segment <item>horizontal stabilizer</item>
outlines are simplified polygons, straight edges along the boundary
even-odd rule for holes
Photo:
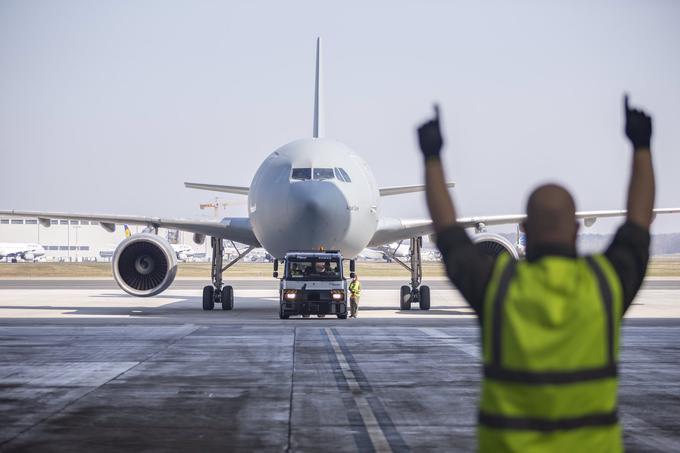
[[[380,188],[379,190],[380,196],[388,196],[409,193],[420,192],[425,191],[425,185],[417,185],[399,186]],[[456,184],[453,182],[446,183],[447,188],[453,188]]]
[[[248,195],[249,191],[249,187],[237,186],[232,186],[209,184],[197,183],[185,182],[185,187],[188,188],[203,190],[218,192],[237,194],[244,195]]]

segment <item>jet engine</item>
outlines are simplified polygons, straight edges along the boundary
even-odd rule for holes
[[[122,241],[115,250],[112,264],[114,277],[119,287],[129,294],[138,297],[148,297],[156,295],[168,288],[174,280],[177,270],[177,262],[176,253],[166,240],[154,234],[140,233],[131,236]]]
[[[473,242],[477,248],[477,249],[494,258],[504,251],[507,251],[515,260],[519,259],[519,252],[517,247],[504,237],[496,234],[486,233],[481,233],[473,236]]]
[[[24,253],[22,256],[23,260],[28,261],[34,261],[35,257],[34,254],[30,253]]]

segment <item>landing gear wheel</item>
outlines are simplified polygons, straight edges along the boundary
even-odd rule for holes
[[[343,314],[338,314],[337,317],[339,319],[347,319],[347,313]]]
[[[405,310],[411,310],[411,291],[409,286],[403,285],[400,290],[400,310],[404,311]]]
[[[279,316],[280,319],[289,319],[290,314],[284,314],[283,309],[283,307],[280,307]]]
[[[232,286],[225,286],[222,290],[220,297],[222,305],[222,310],[232,310],[234,305],[233,288]]]
[[[203,289],[203,310],[209,311],[214,309],[214,286],[205,286]]]
[[[429,286],[421,286],[419,290],[420,294],[419,301],[419,305],[421,310],[429,310],[430,308],[430,290]]]

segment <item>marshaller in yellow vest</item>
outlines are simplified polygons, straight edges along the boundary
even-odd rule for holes
[[[529,197],[523,229],[526,233],[526,260],[517,261],[507,253],[491,257],[475,246],[462,225],[458,223],[456,211],[445,183],[446,179],[439,156],[443,145],[438,114],[418,130],[419,143],[425,158],[426,194],[439,249],[449,277],[480,319],[483,356],[483,380],[478,415],[478,450],[484,452],[621,452],[623,447],[617,400],[619,347],[621,319],[642,285],[649,257],[649,229],[653,216],[655,186],[650,147],[652,125],[650,117],[640,110],[629,109],[627,95],[624,101],[625,132],[632,145],[633,168],[629,184],[626,219],[603,254],[581,257],[576,253],[577,219],[586,215],[577,215],[574,200],[567,190],[556,184],[545,184],[535,189]]]
[[[620,325],[623,309],[621,285],[611,263],[603,255],[576,259],[557,256],[546,256],[535,262],[516,262],[505,253],[497,260],[484,302],[483,339],[484,376],[479,414],[479,447],[481,451],[622,451],[621,432],[617,417],[617,364]]]

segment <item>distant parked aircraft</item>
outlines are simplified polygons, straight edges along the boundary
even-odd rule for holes
[[[41,245],[28,243],[0,243],[0,260],[5,259],[14,263],[15,263],[20,259],[26,261],[35,261],[39,258],[45,255],[45,250]]]
[[[365,248],[357,255],[357,259],[361,260],[370,261],[389,261],[389,260],[382,251],[370,248]]]
[[[386,259],[390,260],[393,258],[405,258],[409,257],[411,252],[409,243],[405,241],[401,241],[399,242],[395,242],[381,246],[373,247],[372,248],[381,252],[385,255]]]

